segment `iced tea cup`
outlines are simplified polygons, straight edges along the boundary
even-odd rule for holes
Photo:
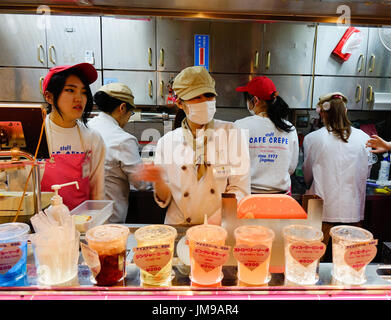
[[[92,250],[96,251],[99,257],[100,267],[99,273],[95,276],[96,284],[100,286],[105,286],[114,285],[120,281],[123,280],[126,275],[126,257],[127,241],[129,234],[129,228],[118,224],[105,224],[107,225],[102,225],[89,229],[86,233],[86,238],[88,245]]]
[[[145,247],[154,246],[169,245],[170,257],[167,264],[165,264],[155,275],[140,268],[140,279],[142,284],[153,286],[166,286],[170,284],[172,277],[171,278],[172,268],[172,259],[174,251],[175,240],[177,235],[177,231],[174,227],[166,225],[150,225],[139,228],[135,232],[135,238],[137,242],[137,247]]]
[[[222,280],[223,276],[222,270],[222,266],[218,266],[211,270],[206,270],[196,261],[194,253],[196,248],[196,244],[199,243],[215,246],[224,246],[227,235],[227,231],[223,228],[219,226],[215,225],[207,224],[202,224],[191,227],[187,230],[186,235],[188,241],[190,258],[190,265],[191,269],[190,274],[190,280],[195,283],[201,285],[214,285],[218,283]]]
[[[366,230],[358,227],[343,225],[339,226],[336,226],[330,229],[330,234],[332,238],[332,253],[333,265],[332,274],[334,279],[342,283],[358,285],[366,282],[365,269],[366,271],[366,264],[362,265],[358,270],[354,264],[354,262],[350,264],[344,255],[349,255],[349,252],[355,253],[360,251],[368,245],[372,255],[367,262],[368,264],[376,254],[376,247],[370,244],[373,240],[373,234]]]
[[[314,284],[319,280],[318,271],[319,261],[325,250],[325,245],[321,242],[323,239],[323,232],[319,229],[306,225],[291,225],[283,228],[285,262],[285,278],[291,282],[302,285],[309,285]]]
[[[236,244],[234,250],[234,255],[238,261],[238,278],[241,282],[252,285],[260,285],[268,283],[271,278],[269,267],[271,255],[272,245],[275,235],[273,230],[259,225],[254,225],[250,226],[241,226],[235,229],[234,233]]]

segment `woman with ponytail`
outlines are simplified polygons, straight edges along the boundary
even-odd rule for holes
[[[289,112],[289,107],[285,101],[280,97],[272,80],[264,76],[260,76],[252,79],[247,85],[237,88],[236,91],[243,92],[251,116],[235,121],[237,127],[249,130],[249,149],[251,161],[251,193],[290,193],[291,183],[290,175],[294,173],[298,162],[299,149],[297,132],[295,128],[286,118]]]
[[[306,184],[310,188],[306,193],[319,195],[323,200],[323,224],[324,241],[327,246],[330,228],[338,224],[349,224],[360,226],[360,221],[364,219],[364,212],[366,188],[366,181],[370,171],[369,160],[370,149],[365,146],[369,136],[361,130],[352,127],[347,115],[347,99],[342,93],[334,92],[320,97],[316,110],[320,114],[324,127],[309,134],[305,137],[303,142],[304,154],[303,172]]]

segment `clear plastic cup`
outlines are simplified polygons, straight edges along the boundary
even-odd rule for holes
[[[270,281],[271,277],[269,270],[270,259],[271,257],[272,243],[274,239],[275,235],[274,231],[268,228],[261,226],[255,225],[243,226],[238,227],[234,230],[234,234],[236,242],[236,246],[240,245],[244,245],[250,247],[261,245],[267,247],[268,252],[268,256],[266,260],[262,262],[259,266],[252,270],[247,267],[242,263],[238,260],[238,279],[242,282],[253,285],[259,285],[268,283]]]
[[[27,242],[30,229],[29,225],[22,223],[5,223],[0,225],[0,286],[22,286],[27,284],[27,267],[26,263],[27,259]]]
[[[107,224],[94,227],[90,229],[86,232],[86,238],[89,247],[98,253],[100,264],[100,271],[95,278],[96,284],[100,286],[106,286],[113,285],[124,279],[126,275],[126,258],[127,240],[130,232],[128,227],[117,224]]]
[[[219,246],[223,246],[227,237],[227,231],[223,228],[219,226],[215,225],[207,224],[202,224],[191,227],[187,230],[186,234],[188,241],[190,257],[190,268],[191,266],[190,277],[191,281],[197,284],[202,285],[213,285],[218,283],[222,280],[223,276],[222,270],[222,266],[217,267],[210,271],[206,271],[195,261],[193,252],[194,253],[196,242],[206,243],[207,244]]]
[[[78,271],[79,247],[80,232],[75,231],[75,236],[73,239],[66,242],[62,242],[60,245],[56,242],[37,237],[32,237],[31,239],[34,252],[35,262],[37,270],[37,279],[39,284],[53,286],[63,285],[68,282],[77,277]],[[37,235],[36,233],[31,236]]]
[[[315,284],[319,280],[318,269],[320,257],[306,266],[302,264],[293,257],[292,256],[290,250],[290,246],[295,243],[305,243],[305,245],[315,245],[323,240],[323,232],[319,229],[306,225],[291,225],[283,228],[285,262],[285,277],[287,280],[300,285],[306,285]]]
[[[366,267],[364,267],[358,271],[357,271],[346,263],[345,258],[346,247],[351,245],[371,242],[373,239],[372,233],[364,229],[357,227],[345,225],[341,225],[330,228],[330,235],[332,238],[332,248],[333,266],[332,273],[333,277],[336,280],[346,284],[362,284],[366,282],[366,278],[365,273]]]
[[[169,249],[171,253],[171,258],[169,261],[159,272],[154,275],[148,272],[141,269],[140,272],[140,279],[142,284],[154,286],[164,286],[169,285],[171,281],[172,263],[172,259],[174,251],[175,240],[177,235],[177,231],[174,227],[166,225],[150,225],[139,228],[135,232],[135,238],[137,242],[137,246],[141,247],[163,245],[169,245]]]

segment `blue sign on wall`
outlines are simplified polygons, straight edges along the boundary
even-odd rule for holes
[[[206,68],[209,72],[209,35],[194,35],[194,65],[197,66],[202,66]]]

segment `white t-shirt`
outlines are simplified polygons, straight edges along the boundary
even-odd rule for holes
[[[251,164],[251,185],[252,193],[256,193],[280,191],[288,191],[291,186],[290,175],[294,173],[298,162],[299,149],[296,129],[292,127],[293,131],[287,132],[278,130],[269,118],[256,115],[234,121],[237,127],[249,130],[249,149]],[[290,125],[290,122],[286,121],[285,122]]]
[[[366,181],[370,171],[370,166],[368,161],[370,152],[365,145],[369,138],[367,134],[361,130],[352,127],[351,136],[350,134],[347,144],[324,127],[305,136],[303,143],[304,151],[304,156],[303,171],[306,184],[311,186],[307,193],[317,195],[323,199],[323,214],[322,219],[327,222],[354,223],[364,219],[365,200],[366,192]]]
[[[90,200],[99,200],[104,199],[104,172],[105,146],[102,138],[98,133],[86,127],[81,121],[77,121],[77,126],[70,128],[64,128],[57,125],[51,121],[49,116],[47,116],[45,121],[46,133],[49,151],[50,154],[79,154],[87,151],[91,151],[91,161],[89,178],[90,180]],[[44,169],[41,169],[41,177],[43,177]],[[79,127],[80,131],[80,135],[77,127]]]

